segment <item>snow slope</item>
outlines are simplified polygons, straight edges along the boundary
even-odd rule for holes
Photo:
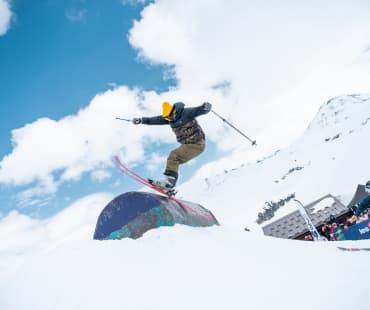
[[[253,225],[259,211],[263,211],[264,203],[270,201],[277,201],[295,193],[297,198],[306,204],[329,193],[339,197],[344,203],[348,203],[358,184],[364,184],[370,177],[370,169],[367,163],[369,147],[367,143],[370,133],[370,95],[350,95],[334,98],[324,104],[302,137],[291,146],[257,162],[241,165],[206,179],[199,179],[183,186],[180,191],[184,197],[189,197],[212,209],[223,224],[232,227],[241,227],[246,224]],[[275,219],[293,211],[295,207],[293,203],[278,210]]]
[[[189,200],[197,201],[212,211],[221,223],[221,227],[193,228],[178,225],[152,230],[137,240],[105,241],[100,242],[91,240],[95,224],[93,218],[111,197],[98,195],[79,203],[49,221],[39,222],[24,218],[26,229],[11,232],[11,222],[22,215],[13,213],[0,220],[0,268],[0,309],[55,309],[228,309],[333,309],[368,308],[368,302],[365,297],[370,287],[365,273],[370,252],[340,252],[336,242],[304,242],[263,237],[260,226],[254,222],[266,201],[276,201],[293,193],[306,204],[329,192],[348,202],[357,185],[369,179],[369,167],[366,163],[368,150],[367,142],[370,131],[370,96],[366,95],[341,96],[325,103],[302,137],[291,146],[255,163],[246,163],[205,179],[198,177],[180,187],[180,193]],[[358,242],[341,242],[340,246],[353,246],[370,247],[370,240]],[[276,218],[294,210],[295,206],[288,204],[277,211]],[[77,214],[83,228],[69,221]],[[245,226],[251,227],[251,232],[244,231]],[[221,165],[222,161],[209,165]]]

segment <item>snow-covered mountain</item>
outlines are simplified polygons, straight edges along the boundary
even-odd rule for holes
[[[204,179],[196,176],[189,182],[180,186],[180,195],[203,205],[215,214],[222,226],[207,228],[193,228],[180,225],[151,230],[138,240],[129,240],[96,242],[91,240],[97,214],[111,197],[107,195],[94,197],[77,203],[52,219],[39,222],[14,213],[0,219],[0,309],[38,309],[182,309],[335,309],[366,308],[368,303],[365,297],[370,287],[364,272],[368,259],[368,252],[349,253],[338,251],[336,242],[305,242],[268,238],[262,235],[261,227],[255,221],[267,201],[277,201],[293,193],[305,204],[328,193],[338,196],[345,202],[349,200],[358,183],[363,183],[370,179],[367,153],[369,149],[367,143],[370,132],[370,95],[349,95],[335,98],[324,104],[301,138],[292,145],[256,162],[243,164]],[[294,205],[288,203],[276,212],[276,218],[294,210]],[[358,242],[340,242],[345,246],[370,246],[370,240]],[[20,218],[24,221],[23,230],[12,230],[12,222]],[[71,219],[78,217],[77,222],[70,223]],[[247,225],[252,232],[244,231]]]
[[[180,189],[184,197],[192,197],[193,201],[198,201],[213,210],[223,224],[232,227],[243,227],[248,224],[252,226],[257,218],[258,212],[262,212],[265,202],[282,200],[293,193],[304,203],[309,203],[329,193],[339,197],[345,203],[349,202],[358,184],[364,184],[370,177],[370,171],[368,163],[368,154],[369,148],[367,144],[370,134],[370,95],[359,94],[336,97],[330,100],[321,107],[316,116],[300,139],[286,149],[277,151],[272,155],[253,163],[243,164],[206,179],[193,180]],[[277,212],[275,219],[294,210],[294,204],[288,205]]]

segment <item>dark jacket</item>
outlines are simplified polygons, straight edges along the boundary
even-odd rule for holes
[[[148,117],[142,117],[142,124],[153,125],[162,125],[169,124],[174,132],[176,136],[177,141],[182,144],[205,144],[205,135],[202,129],[198,123],[195,118],[201,115],[205,114],[209,112],[209,110],[205,109],[204,104],[198,107],[190,108],[185,108],[184,103],[178,102],[173,105],[176,111],[173,115],[173,120],[169,121],[162,116]]]
[[[368,195],[368,196],[364,198],[358,206],[356,210],[355,216],[356,214],[357,218],[362,212],[364,209],[365,211],[365,209],[370,207],[370,195]]]

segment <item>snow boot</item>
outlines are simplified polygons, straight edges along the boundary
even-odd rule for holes
[[[162,180],[157,180],[153,182],[154,185],[165,191],[166,191],[170,190],[174,188],[176,184],[176,178],[171,176],[166,176],[166,179]]]

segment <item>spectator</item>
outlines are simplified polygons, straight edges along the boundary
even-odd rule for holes
[[[337,236],[336,234],[338,227],[337,223],[333,222],[335,223],[332,223],[330,233],[330,238],[331,236],[330,240],[336,241],[338,239],[336,238]]]
[[[336,223],[336,219],[334,215],[332,213],[329,218],[330,225],[331,223],[332,225],[335,221]]]
[[[359,222],[367,221],[369,219],[366,211],[366,213],[364,212],[362,212],[360,215],[359,220]]]
[[[325,239],[330,240],[330,224],[324,223],[324,224],[321,228],[322,234],[327,238]]]
[[[344,228],[343,228],[339,226],[335,227],[334,229],[334,232],[333,233],[335,240],[339,241],[341,240],[345,240],[344,232]],[[336,224],[334,225],[336,226]]]
[[[345,230],[348,230],[349,226],[350,227],[352,223],[350,221],[346,221],[343,226],[344,231]]]

